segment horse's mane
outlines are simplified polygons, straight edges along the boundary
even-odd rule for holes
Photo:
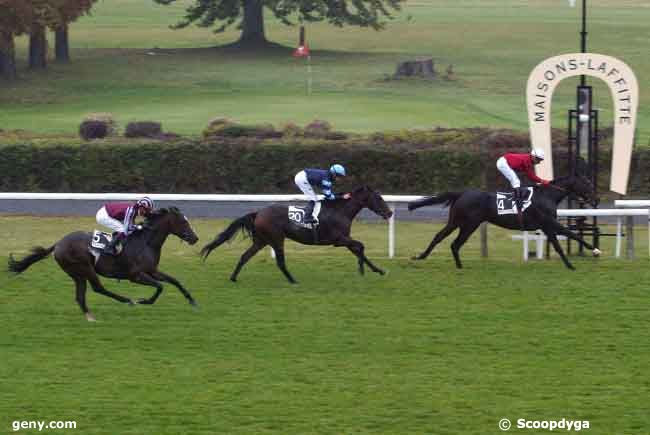
[[[174,214],[181,214],[180,210],[176,207],[173,206],[168,208],[161,208],[154,211],[145,216],[145,225],[151,224],[155,222],[159,219],[171,213]]]
[[[573,175],[566,175],[568,176],[564,176],[557,178],[554,179],[550,182],[553,184],[558,184],[558,183],[566,181],[575,176]]]

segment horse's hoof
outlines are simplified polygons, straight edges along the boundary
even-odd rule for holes
[[[142,305],[147,305],[152,303],[147,299],[143,298],[142,298],[141,298],[137,300],[136,303]]]
[[[602,253],[602,251],[597,248],[594,248],[593,252],[593,256],[595,257],[599,257]]]
[[[414,256],[410,258],[415,261],[419,261],[424,259],[424,257],[423,257],[419,255],[418,256]]]
[[[198,309],[199,307],[198,303],[194,300],[193,299],[189,301],[189,303],[193,308]]]
[[[230,281],[233,282],[237,282],[236,278],[230,277]]]
[[[98,321],[96,319],[92,314],[88,312],[88,313],[85,314],[86,320],[90,322],[94,322]]]
[[[378,272],[376,273],[378,273],[383,276],[384,274],[385,276],[386,272],[380,269],[376,271]]]
[[[134,301],[131,299],[130,298],[127,302],[128,305],[130,306],[134,306],[139,302]]]

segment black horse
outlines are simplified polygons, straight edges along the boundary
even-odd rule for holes
[[[21,273],[34,263],[45,258],[54,252],[54,258],[62,269],[74,280],[76,287],[76,300],[89,321],[95,321],[94,317],[87,307],[85,298],[87,281],[95,291],[123,303],[133,304],[133,300],[106,290],[97,275],[119,279],[127,279],[135,283],[156,287],[156,292],[148,299],[141,299],[136,302],[142,304],[153,304],[160,295],[163,289],[161,281],[170,283],[177,287],[193,306],[197,304],[187,290],[174,278],[158,270],[162,247],[170,233],[191,244],[196,244],[198,238],[186,217],[176,207],[168,209],[160,209],[147,216],[142,229],[131,234],[120,256],[101,255],[97,262],[89,250],[89,243],[93,234],[84,232],[72,232],[49,248],[35,247],[30,255],[21,260],[16,260],[10,254],[9,263],[9,271],[16,273]]]
[[[522,225],[516,214],[499,215],[497,211],[497,194],[490,192],[469,190],[462,192],[447,192],[440,195],[413,201],[408,204],[408,209],[413,210],[427,205],[444,204],[451,207],[447,225],[437,233],[425,251],[413,259],[418,260],[425,259],[440,242],[453,232],[456,228],[460,228],[459,234],[452,244],[451,248],[457,267],[462,267],[458,251],[481,223],[485,221],[507,229],[522,230]],[[535,186],[531,205],[523,212],[523,229],[531,231],[541,229],[569,269],[575,269],[567,259],[557,239],[558,234],[573,239],[593,251],[594,256],[600,255],[600,251],[557,222],[557,205],[571,192],[591,202],[596,201],[592,184],[583,176],[573,175],[554,180],[547,186]]]
[[[233,238],[240,228],[252,237],[253,245],[244,252],[230,278],[234,283],[243,266],[259,251],[268,244],[274,249],[277,265],[291,284],[296,282],[285,266],[284,241],[286,237],[303,244],[312,245],[330,245],[347,247],[358,259],[360,273],[364,274],[364,263],[368,265],[372,271],[383,275],[384,271],[375,266],[364,254],[364,244],[350,237],[351,224],[361,209],[368,208],[385,219],[392,217],[392,212],[379,193],[374,191],[365,185],[352,192],[350,198],[324,202],[319,217],[319,224],[315,232],[290,221],[288,217],[288,206],[273,205],[241,217],[234,221],[210,243],[203,247],[201,254],[204,260],[214,249]]]

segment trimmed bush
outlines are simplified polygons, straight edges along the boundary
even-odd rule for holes
[[[117,135],[118,129],[118,125],[112,113],[90,113],[85,115],[83,121],[97,121],[102,122],[107,124],[108,129],[107,134],[108,136]]]
[[[104,121],[90,121],[83,121],[80,126],[79,133],[82,139],[87,140],[99,139],[104,138],[108,135],[109,129],[108,124]]]
[[[143,122],[132,122],[127,125],[125,132],[125,136],[131,138],[157,138],[162,135],[162,127],[161,123],[149,121],[145,121]]]
[[[323,134],[332,130],[332,126],[328,121],[316,119],[308,124],[305,128],[305,131],[309,133]]]
[[[447,190],[505,188],[505,180],[497,173],[495,159],[505,151],[524,152],[530,147],[525,133],[483,129],[438,129],[432,130],[377,133],[368,136],[352,135],[346,142],[296,137],[292,139],[220,138],[201,141],[182,139],[164,142],[143,140],[118,142],[106,141],[90,144],[51,144],[51,140],[23,145],[0,145],[0,191],[148,192],[211,193],[285,193],[295,191],[293,175],[305,167],[327,167],[334,162],[344,163],[349,174],[335,187],[340,191],[367,184],[386,193],[405,194],[430,194]],[[650,195],[650,148],[634,151],[630,182],[630,195]],[[609,182],[611,147],[603,137],[599,163],[601,168],[600,191],[606,193]],[[554,158],[556,175],[568,173],[566,148],[556,143]]]

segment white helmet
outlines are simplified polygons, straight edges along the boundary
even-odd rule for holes
[[[536,148],[531,151],[531,155],[541,160],[544,160],[545,156],[544,152],[543,150],[539,148]]]

